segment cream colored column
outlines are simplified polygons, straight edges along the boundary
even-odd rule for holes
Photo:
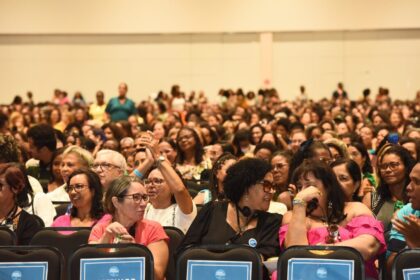
[[[273,75],[272,71],[273,65],[273,33],[269,32],[260,33],[260,65],[261,69],[260,74],[261,72],[261,86],[264,88],[268,88],[272,87],[273,81]]]

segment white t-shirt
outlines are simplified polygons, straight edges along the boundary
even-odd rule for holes
[[[64,188],[66,185],[67,184],[63,184],[63,185],[50,192],[46,194],[50,199],[53,202],[59,201],[60,202],[70,202],[70,199],[68,194],[64,189]]]
[[[42,193],[36,193],[34,196],[33,203],[34,204],[30,206],[23,209],[30,214],[34,214],[41,218],[44,222],[45,226],[47,227],[51,226],[53,220],[56,215],[56,211],[54,206],[51,201],[45,193],[41,192]]]
[[[149,203],[146,208],[144,218],[150,220],[158,222],[163,226],[172,226],[176,227],[180,229],[185,233],[186,233],[192,222],[195,218],[197,214],[197,209],[195,204],[193,202],[193,211],[189,214],[184,214],[178,206],[177,204],[173,204],[165,209],[156,209]]]

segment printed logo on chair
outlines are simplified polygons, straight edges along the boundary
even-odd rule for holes
[[[420,280],[420,268],[413,268],[409,269],[403,269],[403,279],[406,280]]]
[[[81,259],[80,262],[80,280],[118,280],[122,279],[135,280],[145,280],[145,257],[126,257],[124,258],[103,258]]]
[[[252,262],[240,261],[221,261],[199,260],[188,260],[187,267],[187,280],[228,280],[232,279],[251,280],[252,270]]]
[[[352,260],[319,259],[293,258],[288,261],[288,269],[287,280],[333,280],[337,279],[344,280],[354,280],[354,261]]]
[[[48,270],[48,262],[2,262],[0,265],[0,279],[5,280],[47,280]]]

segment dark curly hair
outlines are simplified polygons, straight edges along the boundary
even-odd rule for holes
[[[92,203],[90,213],[91,217],[96,219],[100,219],[104,214],[103,206],[102,202],[103,196],[103,188],[98,175],[94,172],[89,169],[85,168],[81,168],[74,171],[68,178],[67,185],[70,185],[70,181],[74,176],[82,174],[86,176],[88,183],[89,188],[94,194],[92,199]],[[77,208],[73,207],[72,206],[70,215],[71,214],[72,218],[77,216]]]
[[[227,174],[223,182],[224,187],[224,191],[227,198],[234,203],[238,203],[241,198],[248,190],[251,186],[256,184],[256,183],[264,178],[267,173],[271,171],[271,165],[267,162],[263,160],[254,158],[246,158],[239,161],[233,165],[227,170]]]

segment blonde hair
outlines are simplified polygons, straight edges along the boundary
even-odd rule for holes
[[[73,154],[77,155],[79,159],[82,163],[83,164],[90,168],[93,164],[94,159],[91,153],[88,151],[78,146],[74,145],[73,145],[66,148],[63,153],[63,156],[65,156],[69,154]]]

